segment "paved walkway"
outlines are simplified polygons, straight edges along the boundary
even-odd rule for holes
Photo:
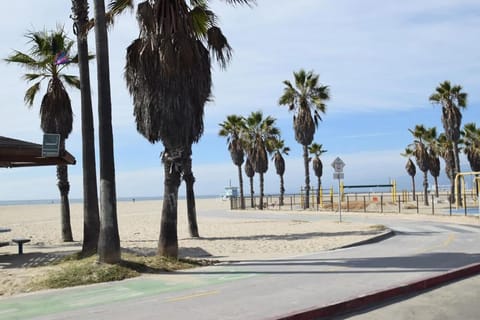
[[[381,242],[358,247],[331,251],[306,256],[262,261],[244,261],[240,263],[201,268],[175,273],[91,286],[64,289],[0,299],[0,319],[84,319],[88,318],[115,319],[149,319],[159,316],[175,320],[192,319],[286,319],[316,319],[322,316],[331,316],[339,312],[353,311],[357,307],[364,307],[372,303],[384,303],[385,299],[426,288],[480,272],[480,255],[478,248],[480,229],[472,226],[448,225],[430,222],[395,221],[392,225],[398,235]]]

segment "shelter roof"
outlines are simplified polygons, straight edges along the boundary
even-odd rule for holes
[[[61,151],[59,157],[42,157],[42,145],[40,144],[15,139],[2,136],[0,136],[0,167],[14,167],[37,166],[65,164],[75,164],[76,162],[75,158],[67,150]]]

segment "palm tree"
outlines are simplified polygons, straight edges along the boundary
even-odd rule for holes
[[[247,157],[244,168],[245,172],[245,173],[249,179],[250,189],[250,204],[251,208],[254,208],[255,206],[254,195],[254,181],[255,171],[251,162],[248,157]]]
[[[137,18],[140,28],[140,35],[127,49],[127,58],[125,70],[126,83],[133,98],[134,110],[138,131],[152,143],[162,142],[165,149],[162,158],[165,169],[164,198],[158,251],[158,255],[178,257],[177,214],[178,189],[182,172],[192,144],[199,141],[203,133],[203,122],[204,106],[210,97],[212,81],[211,76],[210,50],[223,69],[231,58],[231,48],[221,30],[216,24],[216,15],[207,7],[208,1],[167,1],[151,0],[142,2],[137,6]],[[225,0],[231,4],[248,4],[254,1],[242,0]]]
[[[428,206],[428,174],[430,162],[429,159],[428,148],[426,145],[425,137],[427,136],[428,130],[422,125],[416,125],[414,130],[409,129],[415,139],[414,138],[414,143],[409,146],[409,148],[414,155],[416,159],[417,164],[419,168],[424,174],[424,179],[423,183],[424,191],[424,204]]]
[[[438,137],[435,143],[438,154],[444,159],[445,165],[445,170],[446,174],[449,179],[451,184],[450,187],[450,195],[449,199],[452,204],[455,200],[455,168],[454,170],[455,164],[455,156],[453,150],[452,142],[448,140],[445,134],[441,133]]]
[[[284,206],[284,197],[285,189],[284,184],[285,162],[284,158],[283,158],[282,154],[288,155],[290,148],[285,146],[285,141],[278,139],[276,140],[272,140],[270,148],[273,153],[272,159],[275,165],[277,175],[279,175],[280,179],[280,189],[279,206]]]
[[[461,109],[465,109],[467,105],[467,93],[462,92],[462,87],[459,85],[452,86],[449,81],[444,81],[437,86],[435,93],[432,94],[429,99],[432,103],[442,105],[442,116],[441,118],[446,138],[451,142],[453,149],[455,165],[454,168],[454,175],[455,175],[461,172],[459,156],[459,143],[460,137],[462,116]],[[461,198],[460,185],[457,191],[459,196],[458,203],[462,204]]]
[[[412,156],[414,156],[414,151],[407,147],[404,153],[401,153],[401,155],[408,158],[405,168],[407,172],[411,178],[412,182],[412,186],[413,200],[414,202],[416,199],[415,183],[416,167],[414,163],[411,159]]]
[[[83,236],[82,255],[87,256],[97,252],[98,241],[100,229],[99,212],[96,173],[96,165],[94,143],[94,137],[93,116],[91,95],[89,69],[89,59],[87,35],[88,13],[89,4],[87,0],[72,0],[72,18],[74,21],[74,32],[77,38],[78,59],[80,78],[81,104],[82,136],[82,155],[83,177],[83,201],[84,221]]]
[[[270,146],[272,140],[279,139],[280,131],[275,125],[276,119],[269,116],[264,118],[261,110],[256,112],[252,112],[246,119],[246,129],[244,139],[246,141],[248,157],[253,167],[255,172],[259,174],[260,182],[260,200],[259,209],[263,210],[264,186],[264,175],[268,169],[268,161],[267,152],[271,152]]]
[[[243,144],[241,137],[242,132],[246,129],[245,124],[245,118],[237,115],[229,115],[224,122],[219,124],[221,128],[218,135],[227,138],[228,149],[233,163],[237,166],[238,170],[239,185],[240,195],[241,209],[245,209],[245,203],[243,187],[243,183],[242,166],[244,159],[245,154]]]
[[[312,143],[318,122],[322,120],[321,115],[326,112],[326,108],[325,101],[330,99],[328,86],[319,85],[319,76],[314,74],[312,71],[307,72],[302,69],[298,72],[293,73],[295,81],[294,85],[288,80],[284,81],[285,86],[283,94],[279,100],[279,104],[288,106],[290,111],[294,111],[293,122],[295,133],[295,138],[297,142],[303,146],[303,153],[305,173],[305,186],[306,194],[304,208],[309,208],[309,196],[310,184],[309,167],[308,146]]]
[[[55,31],[49,32],[45,31],[35,32],[28,32],[26,36],[31,44],[30,53],[16,51],[4,60],[10,63],[17,63],[29,71],[23,77],[29,82],[35,82],[26,92],[24,100],[28,107],[32,107],[36,96],[40,90],[42,81],[48,78],[48,85],[47,90],[41,102],[40,111],[40,126],[44,133],[54,133],[60,135],[60,152],[65,152],[65,142],[72,130],[73,114],[70,99],[63,83],[65,83],[75,88],[80,88],[80,83],[77,76],[61,73],[71,64],[78,63],[78,57],[72,54],[73,41],[68,38],[61,27]],[[63,241],[73,241],[70,219],[70,210],[68,194],[70,187],[68,179],[68,170],[67,165],[57,165],[57,183],[61,197],[61,225]]]
[[[108,46],[108,39],[105,16],[105,5],[104,0],[94,1],[95,31],[97,62],[98,107],[99,121],[99,142],[100,174],[100,206],[101,224],[98,247],[99,261],[105,263],[115,263],[119,262],[121,257],[120,248],[120,241],[118,229],[116,198],[115,171],[113,145],[113,137],[111,115],[111,97]]]
[[[425,134],[424,139],[426,141],[427,145],[429,160],[429,169],[430,173],[434,179],[435,191],[435,197],[437,198],[439,197],[438,184],[438,178],[440,174],[440,162],[436,145],[437,137],[436,127],[430,127]]]
[[[321,178],[323,174],[323,165],[320,156],[328,150],[324,150],[322,144],[312,143],[309,148],[309,152],[315,156],[312,162],[312,167],[315,174],[317,178],[317,204],[320,204]]]
[[[471,170],[475,172],[480,172],[480,128],[477,128],[476,123],[468,123],[464,125],[464,128],[461,133],[462,134],[463,150],[466,155],[470,165]],[[475,175],[475,185],[477,196],[478,194],[478,175]]]

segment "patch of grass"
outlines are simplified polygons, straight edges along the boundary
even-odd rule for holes
[[[369,227],[371,229],[377,231],[382,231],[386,230],[386,226],[382,225],[373,225]]]
[[[36,281],[32,285],[32,289],[36,290],[54,288],[62,288],[83,285],[113,281],[117,281],[139,276],[146,273],[154,274],[214,264],[214,262],[206,260],[198,260],[176,259],[154,256],[141,256],[128,253],[122,253],[122,259],[120,263],[111,265],[98,262],[98,256],[94,256],[83,258],[80,253],[75,253],[51,264],[53,269],[48,271],[46,276]]]

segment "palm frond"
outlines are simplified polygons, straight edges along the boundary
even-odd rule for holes
[[[79,77],[74,75],[70,75],[62,74],[60,77],[69,85],[76,88],[80,89],[80,81]]]
[[[226,67],[232,56],[232,49],[228,43],[227,39],[223,34],[220,28],[214,26],[208,29],[207,34],[208,41],[208,45],[215,58],[218,62],[221,68],[226,68]]]
[[[36,80],[39,78],[44,78],[49,77],[49,75],[44,73],[36,74],[30,73],[26,73],[28,74],[24,74],[23,77],[28,82]]]
[[[28,107],[31,107],[33,104],[34,99],[40,88],[41,81],[40,83],[40,81],[36,83],[29,88],[27,90],[24,97],[24,101]]]

